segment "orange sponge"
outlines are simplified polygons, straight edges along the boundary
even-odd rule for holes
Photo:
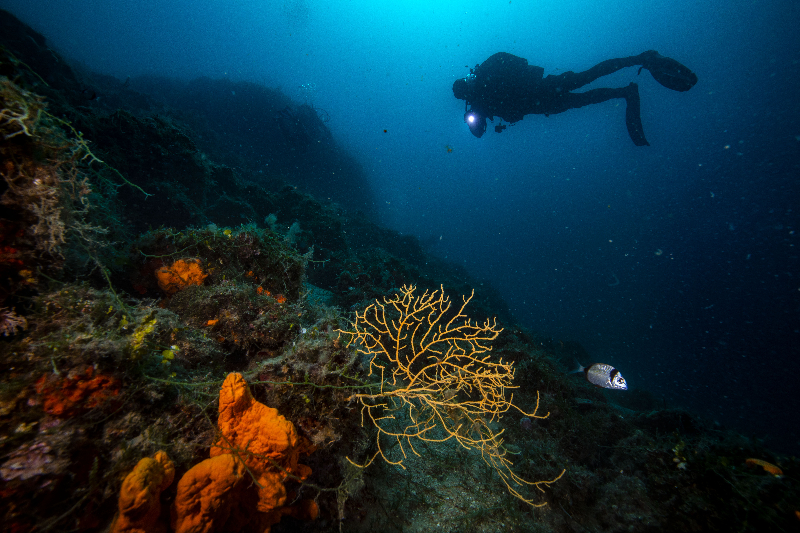
[[[255,401],[242,374],[232,373],[225,379],[220,392],[218,425],[221,437],[210,449],[210,458],[191,468],[179,482],[172,517],[172,525],[177,533],[209,533],[221,531],[239,531],[244,528],[266,532],[286,514],[303,519],[314,519],[318,514],[318,506],[311,500],[303,500],[292,506],[286,506],[287,492],[284,483],[290,475],[302,480],[312,474],[309,467],[298,463],[300,454],[311,452],[310,443],[298,434],[293,424],[280,415],[277,410]]]
[[[210,450],[211,457],[229,453],[237,453],[257,479],[260,486],[258,511],[268,512],[283,506],[286,500],[286,492],[283,486],[286,475],[280,468],[304,480],[311,474],[311,468],[298,463],[300,453],[308,451],[310,447],[308,442],[298,434],[293,424],[274,409],[256,401],[242,375],[238,373],[232,373],[227,376],[220,391],[218,426],[222,437]]]
[[[173,294],[190,286],[195,285],[202,285],[204,280],[208,275],[202,269],[201,261],[197,259],[181,259],[176,261],[169,267],[164,266],[156,270],[155,274],[160,288],[167,294]]]
[[[293,424],[275,410],[254,399],[244,378],[238,373],[232,373],[227,376],[220,391],[219,414],[218,425],[222,438],[209,450],[212,457],[225,453],[231,453],[231,448],[246,451],[239,453],[252,471],[263,473],[271,467],[273,461],[286,470],[303,478],[310,474],[310,469],[298,464],[299,454],[309,449],[309,443],[298,434]]]
[[[166,531],[166,525],[160,521],[161,508],[160,495],[173,481],[175,473],[174,465],[168,458],[165,452],[160,451],[155,454],[154,458],[142,458],[134,469],[124,480],[121,489],[118,504],[118,513],[110,529],[110,533],[158,533]]]
[[[217,531],[238,531],[246,524],[248,507],[252,507],[255,502],[255,495],[250,495],[248,506],[247,489],[251,482],[241,461],[230,455],[222,455],[202,461],[190,469],[180,480],[177,487],[177,495],[172,510],[171,523],[176,533],[209,533]]]
[[[36,383],[36,392],[42,396],[44,410],[49,414],[60,417],[76,415],[102,405],[119,394],[121,383],[111,375],[95,374],[94,367],[88,366],[81,370],[72,370],[66,378],[56,377],[51,374],[43,375]]]

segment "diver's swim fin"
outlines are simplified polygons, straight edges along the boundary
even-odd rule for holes
[[[626,88],[626,124],[630,138],[636,146],[649,146],[644,134],[640,114],[640,99],[638,89],[638,85],[633,82]]]
[[[639,70],[639,74],[643,68],[649,70],[654,79],[663,86],[673,90],[682,92],[690,90],[697,83],[698,79],[696,75],[688,68],[677,61],[668,57],[663,56],[654,50],[650,50],[641,54],[642,62],[642,66]]]

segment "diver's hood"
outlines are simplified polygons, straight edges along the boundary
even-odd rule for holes
[[[454,81],[453,86],[453,93],[456,98],[462,100],[468,100],[469,90],[469,85],[466,79],[460,78]]]

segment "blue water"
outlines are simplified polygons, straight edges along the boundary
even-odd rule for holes
[[[644,2],[513,1],[386,2],[346,1],[218,1],[4,0],[0,4],[42,33],[57,50],[93,69],[120,77],[155,74],[187,79],[199,76],[259,82],[328,111],[333,135],[364,165],[375,193],[374,214],[387,226],[434,242],[431,252],[459,263],[499,288],[522,324],[558,339],[580,341],[596,361],[612,363],[623,372],[632,388],[640,388],[793,453],[800,452],[796,388],[800,371],[800,269],[797,214],[800,167],[800,43],[798,4],[791,0],[764,2],[689,0]],[[464,104],[452,96],[451,82],[497,51],[511,52],[545,68],[545,74],[584,70],[605,59],[636,54],[651,48],[684,63],[698,74],[700,82],[686,94],[669,91],[633,67],[594,82],[593,88],[640,84],[644,130],[652,147],[634,147],[624,126],[624,106],[612,101],[549,117],[531,115],[502,133],[475,139],[463,123]]]

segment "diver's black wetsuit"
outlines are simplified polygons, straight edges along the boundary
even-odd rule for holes
[[[453,85],[453,92],[457,98],[465,100],[470,108],[465,116],[474,135],[480,138],[485,130],[485,119],[493,120],[496,116],[510,123],[518,122],[527,114],[556,114],[572,109],[617,98],[626,99],[626,124],[631,138],[637,146],[648,145],[641,126],[638,86],[634,83],[622,88],[600,88],[578,93],[571,92],[601,77],[627,67],[639,65],[649,70],[658,82],[672,90],[687,91],[698,81],[696,75],[683,65],[654,51],[649,51],[637,56],[606,60],[584,72],[576,73],[569,71],[559,75],[549,75],[543,78],[544,68],[529,65],[526,59],[502,52],[493,55],[475,68],[468,78],[456,80]],[[500,132],[505,126],[496,126],[496,131]]]

